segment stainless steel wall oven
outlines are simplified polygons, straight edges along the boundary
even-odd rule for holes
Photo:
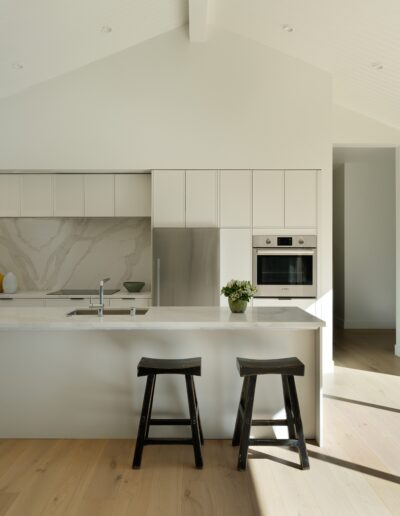
[[[317,296],[317,235],[299,236],[288,236],[264,235],[262,236],[253,236],[253,283],[257,288],[256,297],[301,298],[313,298]]]

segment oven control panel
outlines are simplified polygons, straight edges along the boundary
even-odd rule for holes
[[[300,235],[292,236],[264,235],[254,235],[253,238],[253,248],[261,248],[265,247],[278,248],[316,248],[317,244],[317,236],[313,235],[299,236]]]

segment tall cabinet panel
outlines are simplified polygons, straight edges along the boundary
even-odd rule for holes
[[[114,216],[114,174],[84,174],[85,192],[85,216],[90,217],[109,217]]]
[[[59,217],[82,217],[84,214],[84,186],[83,175],[79,174],[55,174],[53,179],[54,205],[54,216]]]
[[[317,226],[317,172],[314,170],[291,170],[285,172],[285,227],[295,227],[304,228]]]
[[[245,280],[252,281],[252,229],[220,229],[220,286],[223,286],[232,279]],[[227,306],[228,302],[226,297],[221,296],[221,306]]]
[[[220,175],[220,226],[229,228],[242,227],[250,228],[252,225],[252,174],[250,170],[221,170]]]
[[[185,170],[154,170],[152,174],[153,178],[153,227],[185,227]]]
[[[20,176],[11,174],[0,174],[0,193],[1,197],[0,206],[0,217],[15,217],[19,216],[20,212]]]
[[[218,201],[217,192],[218,178],[217,171],[213,170],[188,170],[186,173],[186,227],[218,227]]]
[[[49,217],[53,215],[53,201],[52,182],[53,176],[50,174],[21,174],[21,217]]]
[[[285,184],[284,171],[280,170],[255,170],[253,173],[253,226],[257,228],[269,227],[274,228],[280,228],[284,227],[284,204]]]

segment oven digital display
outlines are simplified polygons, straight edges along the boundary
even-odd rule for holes
[[[292,246],[292,237],[278,237],[277,240],[277,245],[280,246]]]

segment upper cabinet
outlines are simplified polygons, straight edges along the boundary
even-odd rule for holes
[[[285,172],[285,226],[292,228],[312,228],[317,226],[317,171],[313,170],[291,170]]]
[[[154,170],[152,174],[153,190],[152,205],[153,203],[153,227],[185,227],[185,170]]]
[[[28,173],[24,174],[17,173],[13,174],[0,174],[0,190],[2,197],[0,204],[0,217],[111,217],[115,216],[124,217],[149,217],[151,213],[151,177],[150,173],[91,174],[59,173],[50,174]]]
[[[0,177],[0,194],[1,198],[0,205],[0,217],[14,217],[19,216],[20,210],[20,176],[12,174],[2,174]]]
[[[51,174],[21,174],[21,217],[49,217],[53,215],[53,197],[52,180],[53,178]]]
[[[285,185],[285,178],[284,171],[280,170],[255,170],[253,173],[253,227],[258,228],[268,227],[275,228],[280,228],[285,226],[285,211],[284,207]]]
[[[81,174],[57,174],[53,176],[54,216],[59,217],[80,217],[84,216],[84,176]]]
[[[186,197],[185,201],[186,211],[186,227],[218,227],[218,197],[217,193],[218,187],[218,175],[216,170],[188,170],[186,173]]]
[[[241,227],[248,228],[252,226],[252,172],[249,170],[220,170],[220,226],[228,228],[239,228]]]
[[[114,175],[110,174],[85,174],[84,179],[84,186],[85,204],[84,212],[86,217],[109,217],[114,216],[114,199]]]
[[[151,217],[151,174],[115,174],[115,215],[119,217]]]

